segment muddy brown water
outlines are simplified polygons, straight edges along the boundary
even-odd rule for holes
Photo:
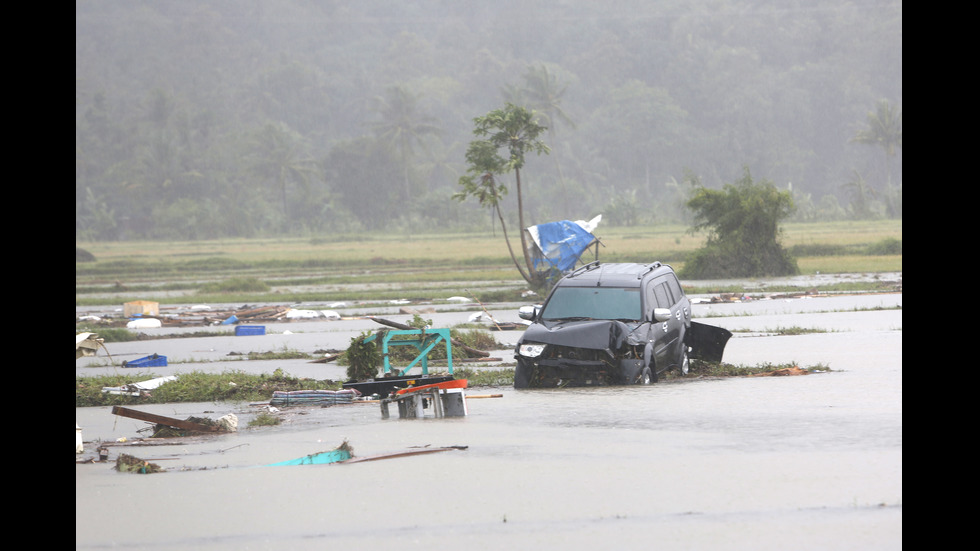
[[[786,363],[829,366],[833,372],[803,376],[681,380],[648,386],[516,391],[509,387],[469,389],[471,395],[498,393],[503,397],[468,399],[466,418],[383,419],[377,404],[288,408],[282,425],[249,429],[244,425],[262,409],[247,404],[199,403],[144,406],[145,411],[177,418],[239,416],[239,432],[154,446],[121,445],[114,441],[144,437],[145,422],[112,415],[109,408],[76,408],[76,422],[82,429],[88,455],[99,442],[110,443],[110,463],[76,464],[76,549],[320,549],[336,546],[462,549],[837,549],[896,549],[902,546],[902,322],[901,293],[695,305],[697,319],[736,331],[724,359],[735,364]],[[121,360],[157,352],[171,359],[167,367],[139,371],[161,376],[192,370],[245,370],[269,373],[277,367],[292,375],[343,379],[343,367],[302,361],[226,361],[229,352],[268,351],[286,346],[303,351],[345,347],[351,337],[379,326],[360,320],[298,322],[268,325],[266,336],[193,338],[108,344],[110,353]],[[359,456],[439,446],[467,446],[462,450],[347,465],[268,467],[263,465],[334,448],[346,440]],[[163,474],[137,475],[114,472],[111,460],[119,453],[133,454],[168,469]],[[76,360],[77,375],[124,371],[117,366],[96,366],[101,356]],[[445,327],[466,319],[468,313],[450,312],[424,316]],[[772,336],[770,330],[794,326],[827,331],[796,336]],[[517,321],[516,309],[492,310],[500,321]],[[497,341],[511,346],[519,334],[503,332]]]

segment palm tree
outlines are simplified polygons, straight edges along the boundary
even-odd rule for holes
[[[888,157],[894,156],[897,150],[902,148],[902,117],[901,108],[893,105],[887,99],[882,99],[877,102],[876,110],[867,114],[867,127],[857,131],[851,141],[859,143],[881,146]]]
[[[560,84],[557,76],[552,73],[543,62],[537,66],[529,67],[524,75],[525,87],[520,97],[526,100],[528,107],[539,113],[547,127],[549,135],[553,136],[558,120],[574,129],[575,124],[572,120],[564,111],[561,106],[563,96],[567,89],[567,85]]]
[[[852,198],[851,203],[851,211],[853,216],[857,219],[866,219],[872,217],[871,201],[876,195],[875,191],[866,182],[860,173],[854,170],[854,178],[849,182],[841,186],[848,191]]]
[[[506,192],[505,186],[498,184],[496,177],[497,170],[485,163],[496,164],[494,152],[487,156],[482,150],[492,146],[487,142],[474,142],[467,154],[467,159],[471,161],[471,173],[460,178],[460,184],[464,186],[464,191],[455,194],[454,198],[462,200],[468,195],[473,195],[481,205],[490,208],[500,222],[505,242],[512,260],[523,278],[529,283],[532,279],[529,271],[522,267],[515,256],[506,228],[506,223],[501,210],[499,204]]]
[[[405,200],[411,199],[411,188],[408,174],[410,162],[415,153],[415,146],[418,145],[427,151],[425,141],[428,136],[441,134],[441,130],[434,117],[421,112],[418,106],[418,97],[401,86],[393,86],[388,88],[385,95],[376,98],[376,110],[382,119],[373,125],[373,130],[378,138],[398,152],[402,165]]]
[[[857,131],[851,141],[857,143],[880,146],[886,155],[887,189],[892,190],[892,160],[902,147],[902,118],[901,107],[893,105],[887,99],[882,99],[877,102],[875,111],[867,113],[867,126]],[[889,211],[893,211],[893,206],[889,203]]]
[[[485,116],[476,118],[474,134],[482,138],[471,142],[466,153],[466,159],[469,164],[468,174],[460,178],[459,183],[464,189],[454,196],[461,201],[469,196],[476,197],[481,205],[497,210],[499,217],[499,201],[506,192],[506,188],[497,182],[495,175],[514,171],[517,189],[518,216],[524,260],[524,268],[518,263],[512,249],[511,254],[519,271],[526,281],[536,286],[542,284],[544,279],[534,272],[525,232],[521,173],[527,153],[547,154],[551,149],[537,138],[547,128],[538,123],[536,112],[507,102],[505,108],[492,111]],[[504,236],[510,250],[510,242],[504,226]],[[507,156],[500,155],[500,149],[506,150]]]
[[[558,121],[574,129],[576,125],[561,107],[562,97],[567,89],[567,85],[560,84],[557,76],[550,71],[547,65],[541,63],[536,66],[529,67],[524,75],[525,87],[519,96],[524,99],[528,107],[540,113],[548,132],[552,144],[558,143],[555,135]],[[566,191],[564,175],[559,161],[559,157],[555,155],[554,160],[565,206],[565,211],[568,212],[568,195]]]
[[[254,165],[261,175],[274,181],[281,197],[284,220],[284,226],[288,224],[289,214],[286,193],[287,184],[295,182],[305,188],[317,171],[316,163],[306,152],[300,136],[283,123],[278,125],[270,123],[264,126],[257,137],[256,144],[257,154]]]

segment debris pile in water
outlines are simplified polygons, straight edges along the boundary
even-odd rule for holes
[[[150,474],[165,471],[160,466],[127,454],[121,454],[117,457],[116,464],[116,470],[120,472],[126,472],[140,474]]]

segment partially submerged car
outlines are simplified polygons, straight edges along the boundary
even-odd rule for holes
[[[516,346],[515,388],[626,384],[651,384],[671,368],[686,375],[691,357],[720,363],[726,345],[732,334],[725,329],[691,321],[691,302],[684,292],[673,269],[667,264],[605,263],[594,261],[561,278],[542,305],[521,307],[518,316],[531,322]]]

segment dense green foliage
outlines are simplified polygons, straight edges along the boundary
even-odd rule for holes
[[[787,191],[780,191],[769,181],[754,182],[747,168],[742,178],[720,190],[708,189],[695,183],[696,189],[688,204],[695,215],[694,231],[708,231],[708,238],[704,247],[694,252],[688,260],[682,273],[682,277],[696,279],[794,275],[800,272],[798,266],[779,242],[780,231],[779,223],[791,214],[794,208],[791,196]]]
[[[378,341],[383,339],[383,330],[375,333],[365,332],[352,338],[348,347],[344,354],[344,359],[347,364],[347,379],[358,381],[372,379],[378,375],[382,358],[378,343]],[[370,341],[366,339],[376,335],[376,339]]]
[[[480,3],[437,0],[314,2],[284,0],[131,2],[82,0],[76,2],[76,239],[83,241],[127,239],[198,239],[233,236],[353,234],[374,227],[407,234],[434,229],[478,228],[490,232],[498,222],[474,203],[453,201],[474,117],[510,101],[541,113],[552,155],[527,160],[526,224],[603,215],[604,224],[688,223],[685,192],[677,183],[688,168],[711,188],[737,177],[743,165],[794,194],[798,220],[901,215],[902,4],[899,0],[865,1],[666,0],[655,2],[507,0]],[[517,209],[509,202],[506,223],[517,228]]]

